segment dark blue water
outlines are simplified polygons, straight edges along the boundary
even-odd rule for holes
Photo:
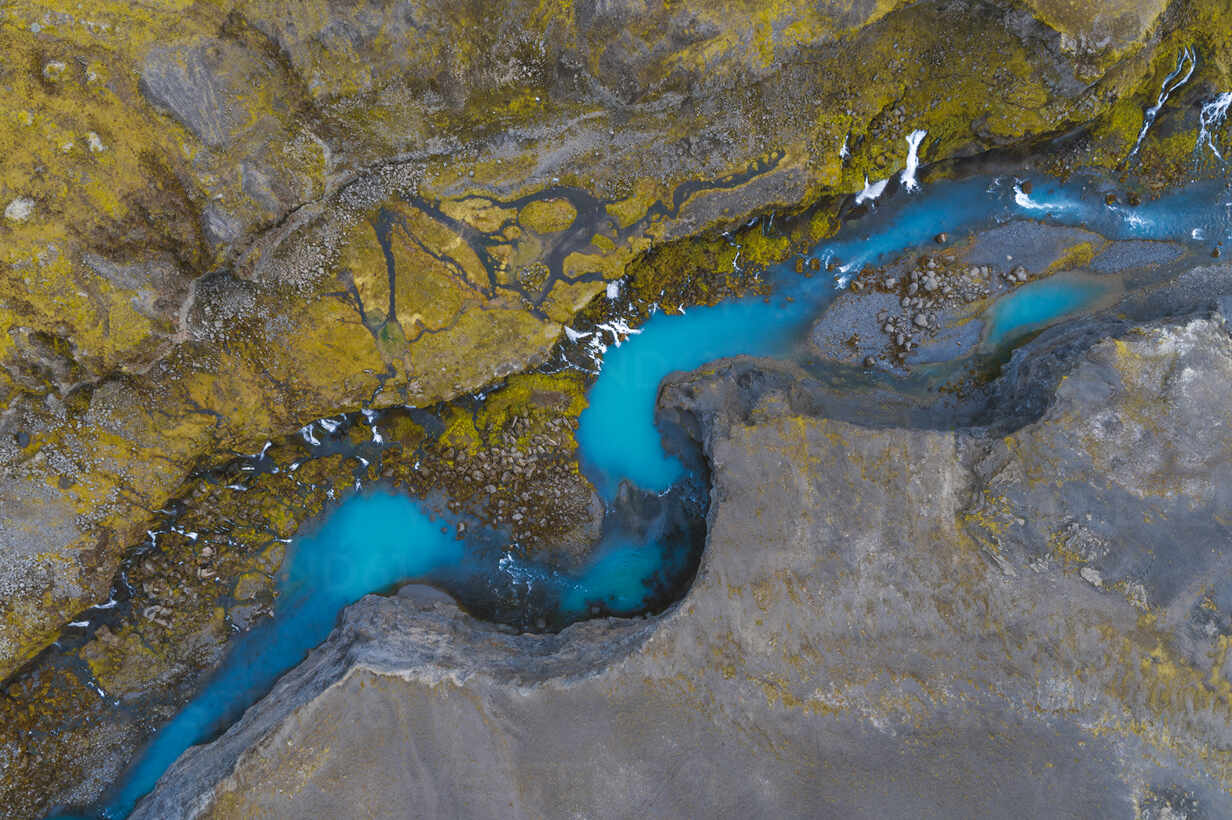
[[[899,193],[813,250],[809,255],[835,267],[838,277],[799,278],[788,263],[769,272],[778,294],[772,299],[748,298],[676,315],[657,314],[619,346],[608,348],[578,429],[582,466],[610,507],[623,480],[651,493],[664,493],[687,477],[683,465],[665,451],[653,418],[658,386],[666,374],[735,354],[776,355],[788,352],[841,285],[864,265],[877,264],[946,232],[955,234],[1021,218],[1087,227],[1115,239],[1167,239],[1210,243],[1230,237],[1226,188],[1202,185],[1135,208],[1105,205],[1101,193],[1082,184],[1037,180],[1029,197],[1009,178],[941,182],[914,196]],[[364,595],[409,580],[428,580],[459,591],[482,586],[505,596],[538,596],[561,623],[599,613],[621,615],[639,613],[688,573],[694,543],[666,524],[631,532],[609,523],[593,562],[573,573],[563,572],[517,557],[496,533],[472,526],[465,542],[454,538],[453,520],[437,518],[423,503],[387,492],[373,491],[351,497],[331,512],[317,531],[298,538],[287,553],[274,619],[236,639],[223,666],[198,697],[157,734],[101,811],[105,817],[124,817],[183,751],[226,726],[328,635],[341,609]],[[1007,340],[1024,327],[1038,327],[1087,306],[1097,293],[1044,282],[1017,290],[995,314],[994,333]]]

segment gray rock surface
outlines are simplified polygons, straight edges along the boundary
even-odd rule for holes
[[[878,268],[865,268],[815,321],[808,337],[809,352],[818,359],[883,372],[968,393],[970,380],[991,377],[1016,347],[1050,325],[1066,323],[1063,332],[1097,325],[1096,338],[1106,335],[1112,325],[1128,326],[1213,308],[1222,295],[1232,292],[1232,265],[1212,261],[1208,251],[1188,248],[1181,242],[1111,239],[1091,230],[1020,221],[984,228],[962,237],[947,237],[945,244],[902,255]],[[1058,313],[996,333],[998,308],[1020,291],[1046,281],[1045,287],[1073,286],[1083,296]],[[1039,385],[1050,395],[1053,385],[1047,380]]]
[[[1232,379],[1232,341],[1224,328],[1212,322],[1196,321],[1174,328],[1147,328],[1126,339],[1103,343],[1091,351],[1078,377],[1065,377],[1042,421],[994,443],[976,467],[982,485],[972,533],[999,558],[1012,555],[1013,564],[1038,569],[1055,565],[1068,567],[1096,586],[1115,590],[1144,612],[1155,612],[1184,644],[1188,628],[1211,637],[1228,631],[1226,609],[1229,591],[1228,563],[1232,558],[1232,523],[1225,513],[1232,508],[1232,410],[1227,406]],[[1191,660],[1202,665],[1205,653],[1196,650]]]
[[[763,391],[753,402],[722,368],[681,376],[666,386],[660,400],[683,421],[691,415],[714,472],[708,546],[695,584],[678,606],[652,621],[586,623],[554,636],[511,636],[473,621],[444,597],[415,587],[394,598],[368,597],[348,610],[332,638],[220,739],[184,755],[134,817],[515,816],[1165,817],[1228,816],[1232,735],[1221,601],[1202,603],[1214,628],[1176,633],[1170,612],[1190,600],[1229,546],[1222,523],[1228,399],[1232,346],[1220,318],[1138,329],[1095,345],[1070,366],[1048,413],[1005,440],[971,432],[866,426],[799,413],[780,391]],[[1107,524],[1107,551],[1079,563],[1042,528],[1088,511]],[[1109,583],[1131,577],[1148,589],[1144,602]],[[1153,468],[1164,463],[1179,467],[1174,482],[1161,487]],[[1172,524],[1163,530],[1147,520],[1163,512]],[[1028,481],[1036,468],[1050,471],[1047,482]]]
[[[142,71],[142,89],[153,104],[169,113],[208,146],[214,148],[224,145],[232,134],[242,126],[245,114],[236,102],[243,92],[238,82],[231,84],[224,82],[224,68],[243,52],[217,40],[210,40],[191,48],[177,49],[156,48],[150,52]]]

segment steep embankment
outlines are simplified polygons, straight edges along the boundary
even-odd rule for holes
[[[1232,454],[1232,420],[1228,416],[1232,338],[1220,317],[1141,327],[1076,354],[1043,417],[1003,439],[971,431],[870,428],[793,411],[790,366],[739,360],[676,379],[664,391],[665,408],[695,421],[715,474],[709,541],[697,582],[676,609],[650,622],[587,623],[553,637],[503,635],[469,618],[441,595],[412,587],[396,598],[369,597],[349,609],[335,635],[218,741],[188,753],[137,811],[137,817],[400,813],[408,806],[468,816],[626,816],[632,811],[682,815],[714,810],[806,816],[1016,816],[1065,810],[1088,816],[1129,816],[1136,809],[1228,811],[1227,586],[1210,573],[1232,544],[1232,530],[1221,520]]]

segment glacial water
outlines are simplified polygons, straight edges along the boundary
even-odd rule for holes
[[[1210,243],[1232,237],[1232,197],[1223,184],[1206,183],[1135,207],[1106,203],[1097,190],[1080,182],[1067,185],[1048,179],[1035,181],[1029,195],[1013,177],[983,178],[938,183],[919,195],[900,194],[848,226],[807,255],[836,270],[836,276],[801,279],[787,263],[766,273],[777,286],[775,299],[755,297],[687,311],[685,315],[658,314],[641,327],[641,333],[606,351],[600,376],[589,393],[590,405],[581,417],[578,438],[587,472],[605,498],[611,498],[622,478],[650,491],[663,491],[682,476],[683,465],[663,450],[653,416],[659,383],[671,372],[692,370],[714,359],[742,354],[762,356],[785,353],[844,283],[864,266],[882,263],[910,248],[928,246],[939,233],[960,234],[1021,218],[1069,226],[1084,226],[1115,240],[1148,239]],[[1095,284],[1042,284],[1015,290],[1006,308],[995,313],[993,338],[998,344],[1014,338],[1019,331],[1040,326],[1090,306],[1104,291]]]
[[[434,516],[423,503],[384,491],[369,490],[339,504],[315,531],[298,537],[287,552],[274,618],[235,640],[221,669],[189,705],[156,735],[100,811],[104,817],[124,817],[184,750],[225,728],[328,635],[341,609],[364,595],[417,579],[457,591],[478,588],[497,598],[532,601],[561,624],[596,614],[633,615],[687,580],[695,545],[667,522],[625,532],[610,517],[592,563],[571,574],[518,557],[498,533],[471,526],[464,541],[454,537],[456,520]],[[611,334],[577,432],[583,466],[611,510],[622,480],[651,493],[664,493],[687,477],[683,464],[665,452],[653,418],[658,387],[665,375],[736,354],[775,355],[787,353],[843,283],[861,268],[930,242],[940,232],[955,234],[1017,219],[1032,219],[1093,229],[1113,239],[1167,239],[1209,244],[1230,238],[1228,195],[1224,186],[1200,186],[1136,207],[1107,205],[1094,186],[1037,179],[1030,195],[1011,177],[944,182],[926,187],[922,193],[892,192],[809,254],[837,272],[800,278],[789,262],[767,273],[776,289],[773,298],[754,297],[671,315],[660,311],[633,334]],[[1039,283],[1016,290],[994,313],[993,334],[1001,340],[1084,308],[1097,293]]]
[[[664,451],[654,419],[658,385],[671,372],[693,370],[712,360],[741,354],[764,355],[780,352],[796,339],[822,299],[832,293],[832,284],[819,282],[813,299],[791,303],[781,298],[739,300],[710,307],[690,309],[684,316],[659,313],[642,326],[641,333],[605,353],[601,375],[589,391],[589,406],[582,414],[577,435],[584,467],[603,497],[611,499],[623,479],[639,487],[656,493],[665,490],[682,477],[684,465]]]
[[[1112,289],[1108,283],[1093,279],[1067,277],[1045,279],[1021,287],[1002,298],[990,309],[984,339],[985,346],[994,350],[1013,342],[1023,335],[1048,324],[1063,316],[1088,308]]]
[[[376,489],[353,497],[331,512],[317,531],[293,542],[279,580],[275,617],[233,641],[224,667],[195,699],[156,735],[104,812],[105,817],[123,817],[184,750],[231,723],[285,672],[328,636],[342,608],[371,592],[384,590],[400,580],[417,579],[450,588],[463,584],[492,584],[496,575],[504,587],[491,591],[507,600],[529,593],[547,596],[566,622],[587,617],[595,606],[606,614],[631,615],[642,611],[655,586],[671,585],[686,567],[689,550],[661,529],[642,542],[617,531],[605,539],[592,562],[575,573],[564,572],[509,555],[499,532],[479,529],[464,542],[454,536],[457,517],[432,515],[420,502],[401,494]]]

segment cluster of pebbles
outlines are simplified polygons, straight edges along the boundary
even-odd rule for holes
[[[1001,281],[1011,288],[1030,280],[1030,274],[1021,264],[1008,270],[999,270],[990,265],[972,265],[963,263],[944,253],[920,255],[908,272],[900,266],[878,269],[866,268],[850,282],[850,289],[857,292],[868,290],[897,296],[898,310],[884,308],[877,313],[877,326],[887,339],[888,355],[899,364],[903,363],[907,354],[935,335],[942,325],[938,314],[986,299],[1001,289]],[[877,359],[868,355],[863,362],[865,367],[873,367]],[[942,235],[936,237],[939,243],[946,242],[946,237]]]
[[[515,418],[501,431],[489,439],[488,446],[469,451],[465,448],[442,447],[438,453],[446,468],[435,472],[447,483],[448,506],[452,512],[468,514],[487,524],[509,528],[514,539],[528,547],[557,544],[580,526],[595,523],[593,505],[595,497],[591,486],[578,472],[574,452],[576,445],[573,436],[577,423],[575,418],[562,416],[549,419]],[[466,532],[465,522],[457,524],[459,536]]]

